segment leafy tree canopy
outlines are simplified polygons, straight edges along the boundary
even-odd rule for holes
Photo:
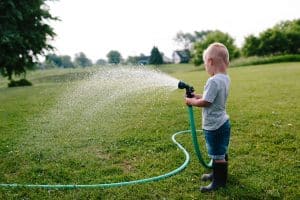
[[[107,55],[108,61],[108,63],[114,64],[118,64],[122,61],[122,57],[120,53],[119,52],[115,50],[111,50]]]
[[[199,65],[203,63],[203,53],[206,48],[212,43],[217,42],[223,43],[227,48],[229,52],[231,60],[232,58],[236,58],[240,56],[240,54],[239,50],[234,43],[234,40],[229,34],[221,32],[222,31],[217,30],[215,31],[211,31],[200,41],[195,43],[194,48],[194,50],[192,54],[193,59],[193,63],[196,65]]]
[[[12,78],[13,74],[18,75],[25,74],[26,70],[34,67],[38,55],[43,54],[45,50],[53,49],[53,47],[48,44],[49,39],[52,39],[55,35],[53,28],[48,25],[49,20],[57,20],[57,18],[52,16],[49,12],[49,9],[44,0],[27,1],[13,0],[7,0],[3,1],[0,1],[0,71],[3,76],[7,76],[10,81]]]
[[[205,31],[194,31],[194,33],[184,33],[181,31],[178,32],[173,40],[183,47],[183,49],[187,49],[191,50],[193,48],[193,44],[196,42],[202,41],[205,37],[205,36],[212,31],[209,30]]]
[[[74,61],[75,65],[82,67],[85,67],[92,66],[92,61],[88,58],[87,57],[83,52],[82,52],[75,54],[75,56]]]
[[[242,48],[243,55],[248,56],[256,56],[274,55],[283,54],[300,54],[300,19],[290,21],[289,20],[280,22],[273,27],[266,30],[260,33],[258,37],[251,35],[245,38],[245,42]]]
[[[162,55],[157,47],[154,46],[151,51],[150,59],[149,60],[149,64],[152,64],[157,66],[161,64],[163,64],[163,59]]]
[[[104,59],[101,59],[101,58],[97,60],[95,64],[98,65],[106,65],[107,63],[108,62]]]
[[[72,61],[71,62],[71,57],[67,55],[59,56],[55,54],[48,54],[47,56],[46,54],[46,59],[44,63],[44,64],[48,66],[59,67],[66,68],[70,68],[74,67],[74,65]]]

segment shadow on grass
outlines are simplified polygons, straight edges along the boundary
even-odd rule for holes
[[[246,185],[245,183],[240,182],[240,180],[236,177],[231,175],[229,177],[226,189],[221,189],[220,192],[224,194],[224,196],[228,197],[230,199],[262,199],[260,190],[250,185]]]
[[[229,175],[229,177],[226,188],[221,188],[214,192],[218,196],[222,196],[222,198],[227,199],[249,199],[253,200],[268,199],[280,199],[282,198],[266,194],[263,190],[241,181],[237,177],[233,175]]]

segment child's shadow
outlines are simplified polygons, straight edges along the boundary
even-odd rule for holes
[[[258,199],[262,199],[262,193],[263,191],[259,189],[254,187],[240,182],[238,178],[234,175],[229,175],[227,184],[226,188],[221,188],[216,192],[220,193],[219,192],[223,194],[222,196],[226,197],[229,199],[241,199],[245,200],[249,199],[253,200]]]

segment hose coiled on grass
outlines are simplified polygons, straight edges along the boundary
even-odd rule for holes
[[[177,132],[172,135],[172,140],[174,144],[176,144],[179,149],[183,152],[185,156],[185,160],[183,164],[179,167],[165,174],[153,177],[148,178],[129,181],[121,182],[110,183],[90,184],[78,184],[80,185],[72,184],[65,184],[67,185],[60,184],[50,185],[44,184],[46,185],[38,184],[0,184],[0,187],[15,188],[34,188],[55,189],[62,189],[97,188],[103,188],[116,187],[137,184],[146,183],[150,182],[157,181],[170,177],[180,172],[186,168],[190,160],[190,156],[186,149],[175,139],[177,135],[192,132],[192,138],[195,150],[197,156],[199,161],[204,167],[211,168],[211,162],[208,164],[204,161],[202,157],[197,139],[196,131],[200,131],[195,129],[193,110],[191,106],[188,106],[189,117],[191,130],[186,130]]]

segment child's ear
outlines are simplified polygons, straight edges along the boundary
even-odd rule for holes
[[[212,58],[208,58],[208,62],[209,66],[212,66],[213,64],[213,59]]]

